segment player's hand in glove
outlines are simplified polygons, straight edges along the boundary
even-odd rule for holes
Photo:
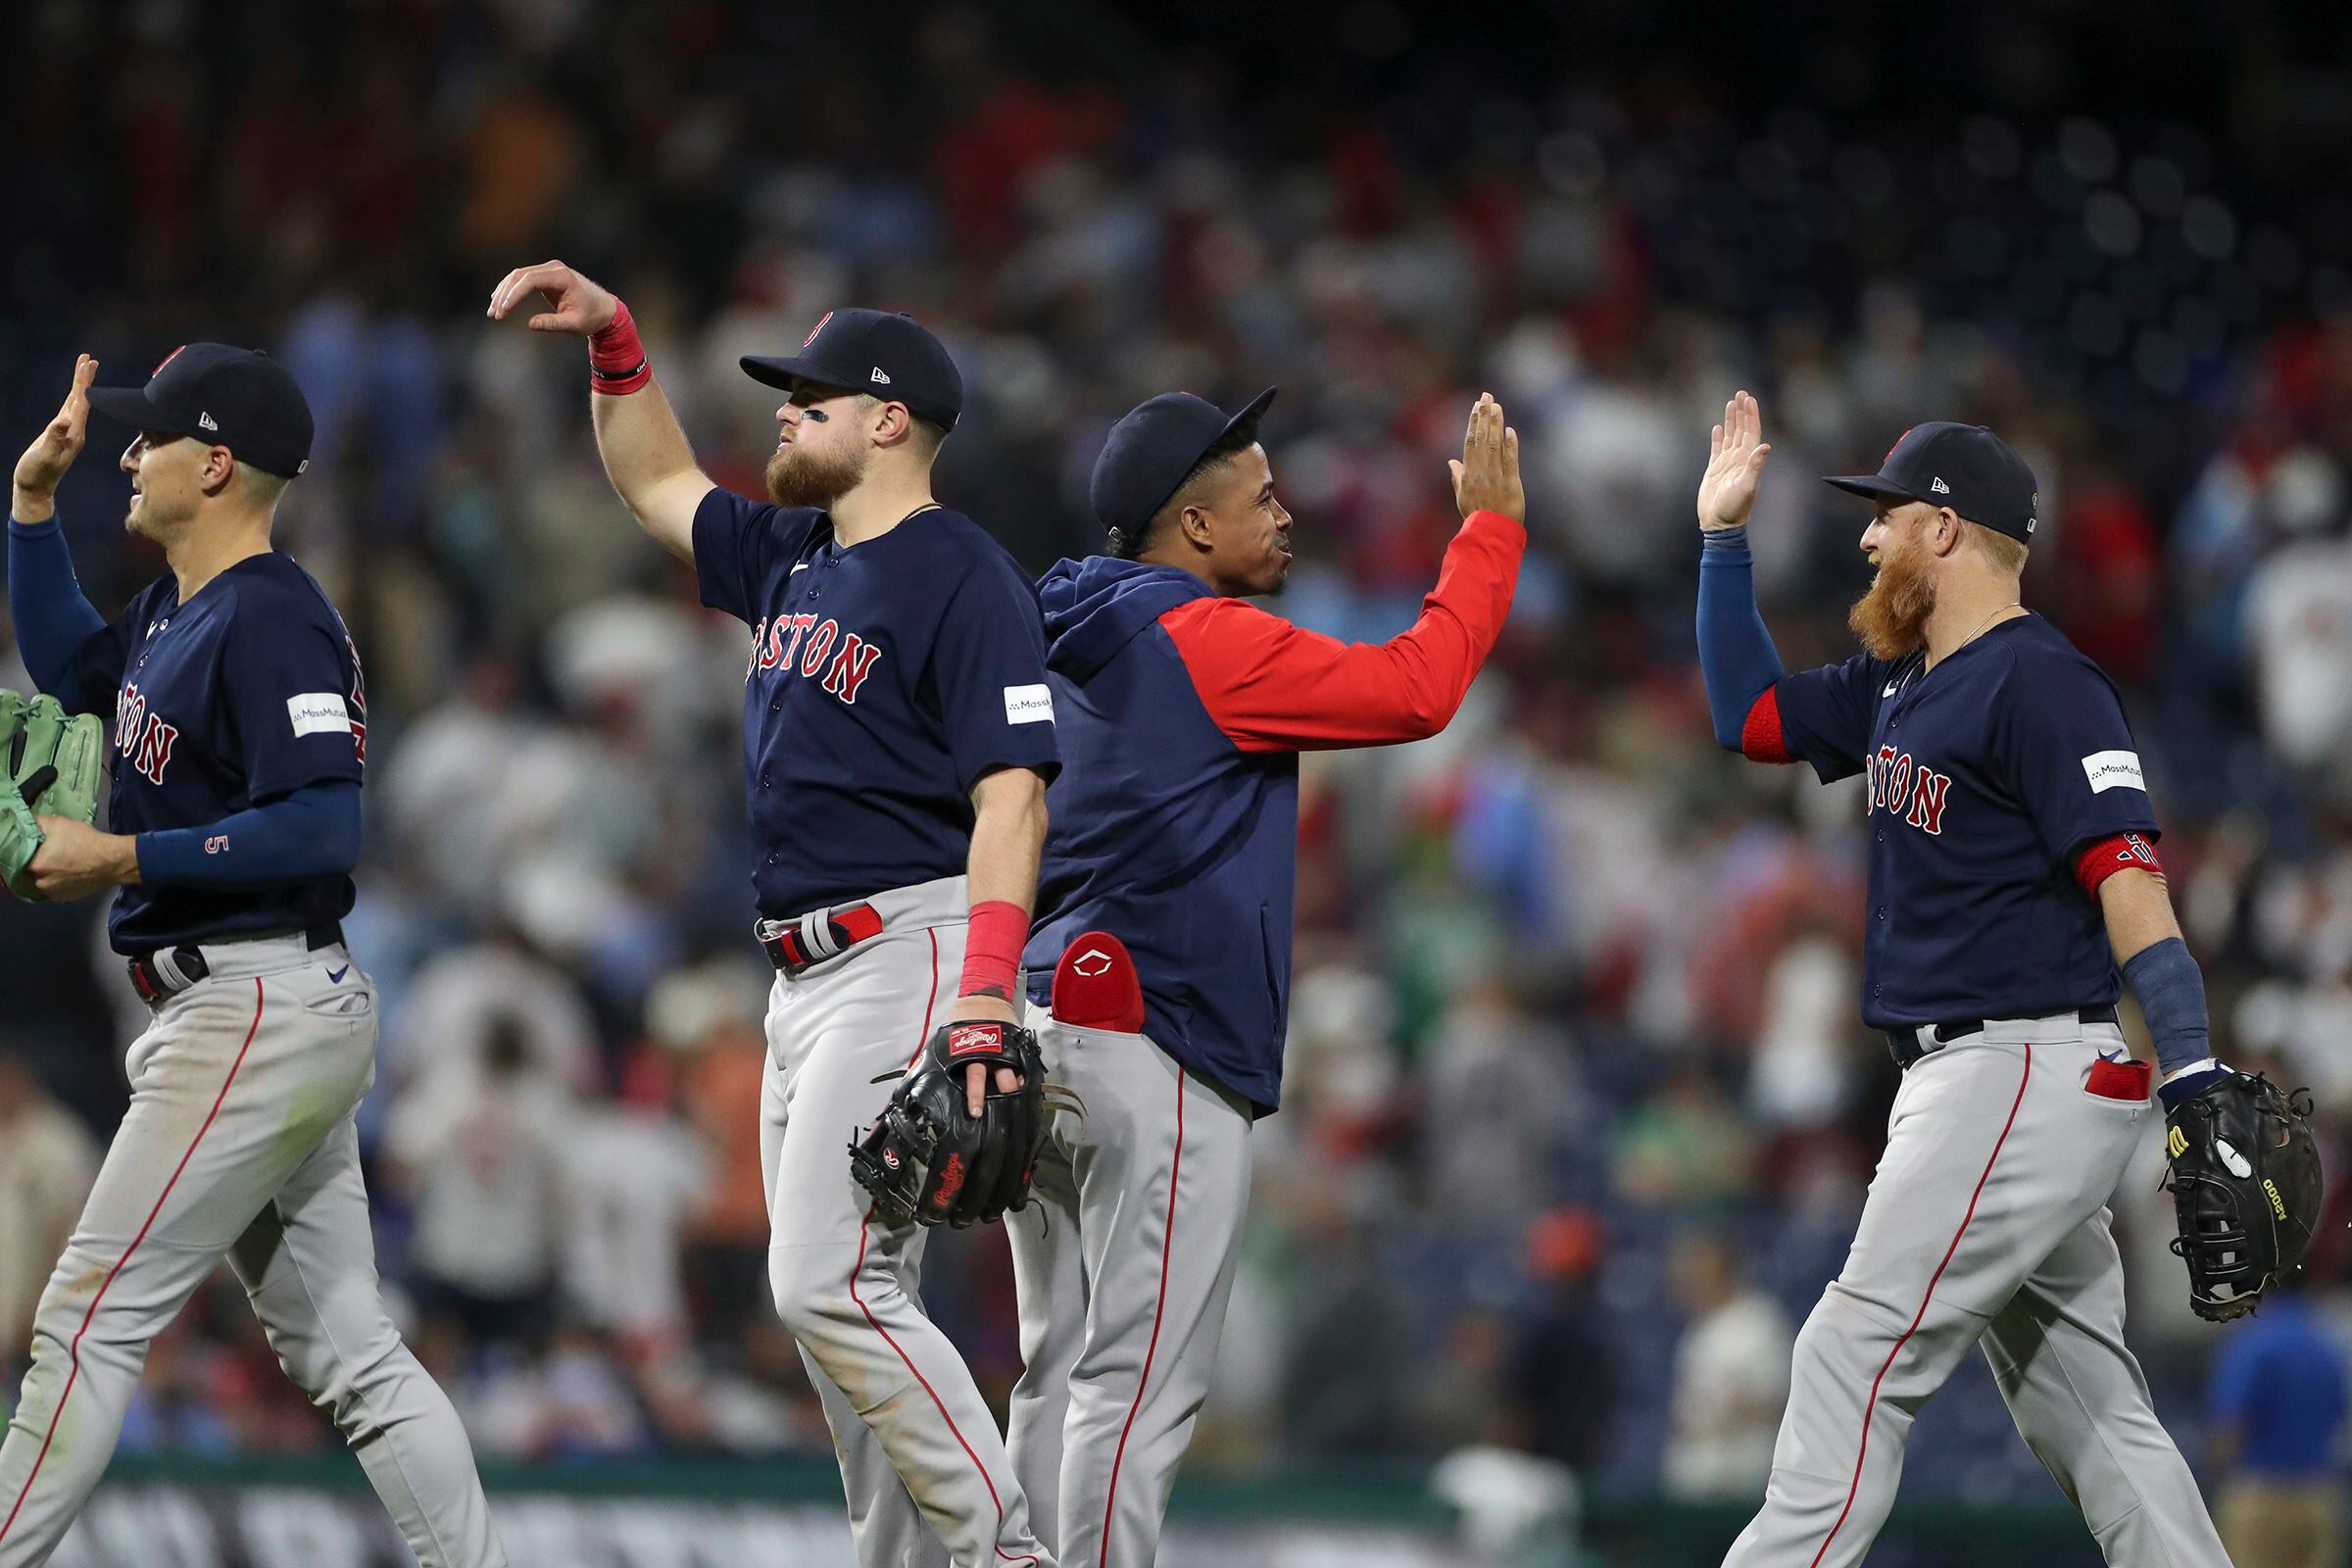
[[[2300,1092],[2290,1097],[2260,1075],[2230,1070],[2168,1114],[2169,1190],[2175,1195],[2180,1234],[2171,1248],[2186,1263],[2193,1310],[2208,1321],[2225,1321],[2255,1311],[2265,1290],[2295,1275],[2311,1239],[2323,1197],[2320,1163],[2309,1124],[2310,1102]]]
[[[1048,1121],[1043,1063],[1035,1035],[1027,1028],[996,1021],[957,1021],[937,1030],[876,1122],[850,1148],[853,1176],[874,1199],[874,1217],[889,1225],[948,1223],[960,1229],[1025,1208]],[[965,1071],[977,1064],[995,1079],[974,1112]],[[1007,1072],[1018,1075],[1013,1088],[1004,1088]]]
[[[25,699],[14,691],[0,689],[0,879],[17,898],[43,903],[55,889],[44,885],[34,865],[48,836],[42,818],[85,828],[94,820],[103,773],[104,729],[95,714],[68,715],[54,698]]]

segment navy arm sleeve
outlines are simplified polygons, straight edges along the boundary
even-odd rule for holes
[[[2014,663],[2002,685],[1995,730],[2008,774],[2004,780],[2022,802],[2049,855],[2071,870],[2073,852],[2086,843],[2124,833],[2159,835],[2135,745],[2115,688],[2096,667],[2078,660],[2045,658]]]
[[[1745,527],[1705,533],[1700,565],[1696,622],[1698,651],[1715,737],[1724,750],[1741,752],[1745,722],[1757,699],[1783,676],[1783,666],[1757,605]]]
[[[23,659],[35,683],[72,712],[96,711],[106,707],[122,675],[123,641],[83,595],[61,526],[54,517],[38,525],[9,521],[9,605]]]
[[[357,781],[336,780],[304,787],[273,801],[203,826],[148,832],[137,836],[135,844],[142,887],[150,889],[251,887],[349,874],[357,865],[362,842],[362,788]]]
[[[960,788],[968,793],[986,773],[1004,767],[1032,768],[1050,782],[1060,769],[1051,693],[1046,681],[1044,634],[1034,589],[1007,556],[999,552],[978,562],[947,602],[927,675],[936,692]]]

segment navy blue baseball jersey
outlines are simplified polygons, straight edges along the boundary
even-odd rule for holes
[[[2124,833],[2157,836],[2136,749],[2113,683],[2045,619],[2029,613],[1993,626],[1927,670],[1920,655],[1892,663],[1864,657],[1781,678],[1774,689],[1785,749],[1828,781],[1866,772],[1870,831],[1863,1014],[1874,1028],[2038,1014],[2115,1003],[2122,993],[2101,910],[2075,880],[2073,857],[2083,846]]]
[[[119,619],[81,645],[73,668],[74,690],[90,695],[116,690],[110,828],[121,835],[204,826],[313,785],[362,780],[366,757],[365,684],[356,647],[323,590],[290,557],[272,551],[238,561],[181,605],[176,578],[167,575],[135,597]],[[254,932],[320,928],[350,911],[355,894],[350,877],[340,874],[256,888],[123,888],[110,918],[110,941],[124,954]]]
[[[1007,553],[970,518],[942,507],[924,511],[884,534],[844,549],[823,511],[760,504],[715,487],[699,506],[692,531],[702,602],[743,619],[755,631],[744,707],[747,797],[756,859],[752,877],[759,912],[774,919],[965,871],[974,815],[969,793],[984,774],[1004,767],[1029,767],[1051,781],[1059,766],[1035,589]]]

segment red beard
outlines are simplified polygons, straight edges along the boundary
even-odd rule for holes
[[[838,458],[821,457],[793,445],[774,451],[765,466],[765,484],[772,501],[781,507],[828,509],[862,480],[864,469],[863,454]]]
[[[1902,659],[1924,647],[1924,630],[1936,606],[1936,583],[1919,552],[1907,549],[1896,553],[1882,553],[1878,575],[1869,591],[1854,604],[1849,613],[1849,626],[1872,657],[1888,662]]]

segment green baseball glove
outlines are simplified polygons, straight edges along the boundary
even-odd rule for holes
[[[94,822],[103,776],[104,728],[96,714],[68,715],[54,698],[44,696],[28,700],[12,690],[0,689],[0,879],[16,897],[32,902],[46,902],[31,880],[28,867],[44,840],[35,815],[74,817],[85,823]]]

